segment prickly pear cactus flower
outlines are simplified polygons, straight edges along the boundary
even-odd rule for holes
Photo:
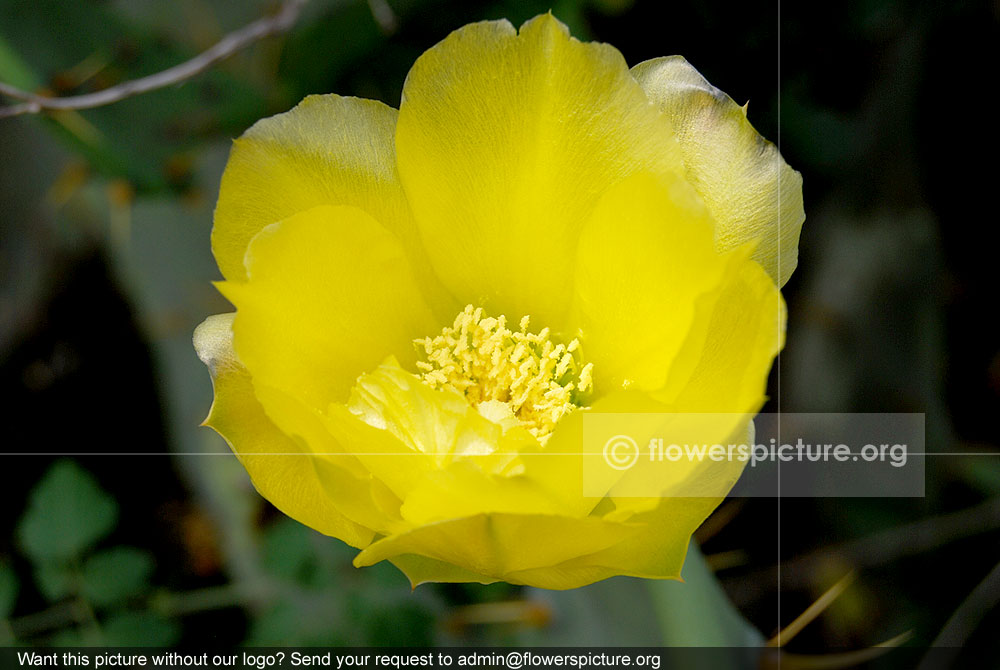
[[[378,102],[334,95],[310,96],[291,111],[259,121],[235,142],[224,171],[211,244],[223,277],[218,287],[237,311],[208,318],[195,333],[195,347],[214,379],[215,400],[206,423],[226,438],[262,496],[292,518],[358,548],[355,566],[391,561],[413,582],[507,582],[556,589],[572,588],[617,575],[677,579],[691,535],[738,477],[743,463],[716,463],[696,476],[724,483],[711,496],[584,496],[581,486],[582,419],[590,412],[737,412],[750,419],[763,403],[766,375],[783,342],[784,310],[779,288],[794,270],[802,221],[801,178],[751,126],[743,109],[678,56],[628,66],[610,45],[578,42],[549,14],[515,28],[504,20],[465,25],[422,55],[408,73],[398,111]]]

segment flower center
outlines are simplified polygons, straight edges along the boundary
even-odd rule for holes
[[[452,326],[444,328],[440,335],[414,340],[427,359],[417,362],[423,381],[435,389],[450,388],[459,392],[486,417],[498,422],[513,418],[544,444],[560,419],[582,405],[592,386],[592,363],[582,364],[579,355],[580,342],[575,338],[567,344],[553,342],[548,327],[534,334],[528,331],[530,317],[521,318],[518,331],[509,330],[505,316],[486,317],[482,309],[468,305],[456,318]]]

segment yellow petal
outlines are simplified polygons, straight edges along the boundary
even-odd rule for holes
[[[328,429],[325,413],[309,406],[289,393],[254,380],[254,393],[268,416],[282,432],[307,446],[313,453],[329,455],[336,454],[336,465],[344,469],[356,479],[365,479],[371,474],[358,459],[350,455],[349,445],[341,445]]]
[[[650,98],[669,118],[679,140],[688,179],[705,201],[717,223],[715,238],[720,250],[734,249],[749,241],[758,241],[754,258],[781,287],[796,267],[798,238],[804,219],[801,175],[787,165],[774,145],[760,136],[747,119],[744,110],[727,95],[712,85],[680,56],[649,60],[635,66],[631,72]]]
[[[326,416],[326,427],[339,443],[349,445],[352,453],[376,479],[384,483],[404,504],[401,512],[407,523],[420,523],[490,511],[525,511],[530,487],[507,480],[523,445],[538,443],[528,432],[520,428],[506,430],[483,416],[456,391],[433,389],[413,374],[402,369],[396,359],[389,359],[373,371],[360,377],[346,405],[332,404]]]
[[[412,339],[441,329],[414,285],[413,275],[398,239],[358,208],[321,206],[299,213],[260,232],[248,248],[246,264],[250,275],[247,283],[224,282],[219,288],[238,309],[234,325],[236,351],[253,376],[254,383],[281,390],[316,410],[324,412],[330,402],[345,399],[357,376],[375,367],[386,355],[393,354],[411,366],[416,361]]]
[[[697,297],[715,289],[723,277],[727,261],[714,250],[711,220],[701,203],[674,177],[669,180],[639,173],[606,192],[582,230],[579,246],[572,320],[583,334],[584,358],[593,363],[596,389],[634,388],[653,391],[664,385],[678,352],[692,327]]]
[[[485,576],[457,566],[425,557],[412,554],[400,554],[388,560],[404,573],[410,581],[413,588],[425,583],[469,583],[494,584],[498,579]]]
[[[608,521],[637,522],[650,518],[647,513],[657,509],[671,509],[670,514],[677,515],[676,510],[688,510],[692,504],[698,503],[696,509],[704,509],[706,516],[728,495],[746,467],[746,460],[740,460],[738,452],[734,450],[731,458],[715,460],[704,452],[701,458],[676,462],[648,462],[641,458],[609,492],[609,499],[615,508],[602,516]],[[661,431],[665,445],[676,444],[682,447],[699,447],[752,445],[755,433],[754,424],[749,414],[729,413],[684,413],[673,415],[673,431]],[[689,520],[697,527],[703,518]],[[664,517],[658,520],[654,516],[652,523],[663,522]],[[652,496],[658,490],[660,495]]]
[[[549,589],[561,590],[581,587],[603,579],[619,575],[656,579],[679,579],[691,535],[718,504],[718,498],[664,498],[651,510],[636,516],[627,524],[604,521],[601,528],[612,529],[620,537],[603,549],[590,553],[582,553],[562,561],[510,571],[503,575],[504,581]],[[358,556],[364,555],[377,548],[383,540],[373,544]]]
[[[550,590],[566,590],[578,588],[609,578],[624,575],[620,570],[595,566],[580,565],[569,561],[566,565],[561,564],[555,566],[519,571],[510,575],[510,583],[519,583]]]
[[[698,306],[699,315],[695,321],[703,326],[692,334],[678,358],[697,361],[677,395],[668,389],[682,385],[679,379],[672,379],[661,397],[677,412],[713,412],[756,413],[763,403],[768,371],[774,358],[783,346],[785,329],[785,306],[781,294],[768,275],[755,262],[734,265],[732,277],[723,284],[717,293],[704,297]]]
[[[434,456],[412,450],[390,431],[369,425],[350,412],[345,405],[334,404],[329,407],[325,420],[328,430],[337,442],[346,446],[352,457],[357,458],[369,472],[400,500],[405,500],[411,490],[431,472],[438,467]],[[332,456],[334,464],[339,456]]]
[[[250,241],[265,227],[318,205],[352,205],[360,207],[386,225],[408,220],[407,207],[396,175],[393,142],[397,112],[379,102],[329,95],[308,97],[291,111],[259,121],[235,141],[222,179],[212,235],[213,249],[222,274],[229,280],[245,280],[244,256]]]
[[[566,513],[560,504],[549,497],[532,479],[522,476],[500,476],[485,472],[474,463],[466,460],[453,463],[446,468],[429,474],[408,496],[400,512],[412,524],[419,525],[479,514],[492,513],[525,514],[553,514]]]
[[[508,578],[512,573],[557,564],[575,557],[595,553],[619,542],[633,532],[634,527],[628,524],[613,523],[594,518],[574,519],[557,516],[511,514],[489,514],[438,522],[425,525],[403,534],[392,536],[376,541],[356,556],[354,564],[360,567],[402,555],[413,554],[458,566],[491,579],[502,579],[516,583],[532,583]]]
[[[400,177],[434,267],[448,289],[494,314],[504,314],[514,322],[526,313],[557,331],[565,312],[573,279],[572,266],[579,227],[604,191],[630,172],[681,173],[683,168],[677,144],[664,117],[652,106],[628,71],[621,54],[609,45],[577,42],[551,14],[528,21],[518,33],[507,21],[475,23],[458,30],[417,59],[407,78],[397,126],[396,147]]]
[[[401,518],[400,509],[401,502],[383,483],[369,474],[363,477],[356,477],[341,465],[342,456],[338,454],[328,454],[312,459],[321,485],[328,496],[335,501],[338,509],[348,518],[383,535],[404,532],[412,527]]]
[[[571,559],[536,573],[550,572],[569,585],[561,588],[570,588],[617,575],[657,579],[679,579],[691,535],[720,502],[715,498],[663,498],[654,510],[634,517],[630,522],[636,530],[617,543],[603,550]],[[531,573],[520,573],[517,578],[537,577]]]
[[[235,354],[232,345],[232,314],[211,316],[195,330],[194,340],[199,356],[211,372],[215,390],[215,400],[206,423],[223,436],[246,469],[258,491],[285,514],[323,533],[339,538],[356,548],[368,545],[374,535],[373,531],[346,518],[327,495],[317,477],[309,450],[278,430],[266,415],[255,397],[250,375]]]
[[[670,409],[635,390],[614,392],[599,398],[588,409],[576,411],[563,418],[544,447],[536,444],[522,449],[517,462],[523,466],[523,475],[544,491],[549,498],[558,501],[565,514],[574,517],[585,517],[602,501],[600,497],[584,496],[584,436],[583,425],[586,413],[664,412]]]

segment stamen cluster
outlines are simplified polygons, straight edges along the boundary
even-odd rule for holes
[[[468,305],[440,335],[414,340],[427,359],[417,362],[423,381],[434,388],[449,388],[460,391],[474,407],[491,400],[506,403],[521,425],[544,443],[561,418],[582,405],[582,399],[592,388],[592,363],[583,365],[579,359],[580,342],[575,338],[567,344],[552,342],[549,327],[535,333],[528,332],[530,317],[522,317],[517,332],[507,328],[506,316],[486,317],[483,309]]]

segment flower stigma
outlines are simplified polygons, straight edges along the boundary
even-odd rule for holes
[[[567,344],[554,342],[549,327],[534,333],[528,331],[530,317],[526,315],[519,321],[519,330],[508,329],[506,316],[486,317],[483,309],[468,305],[457,316],[452,326],[444,328],[440,335],[418,339],[413,342],[427,359],[416,362],[423,382],[436,389],[449,388],[459,392],[485,417],[504,426],[521,425],[544,445],[561,418],[583,405],[593,386],[592,377],[593,364],[581,362],[579,340],[575,338]]]

